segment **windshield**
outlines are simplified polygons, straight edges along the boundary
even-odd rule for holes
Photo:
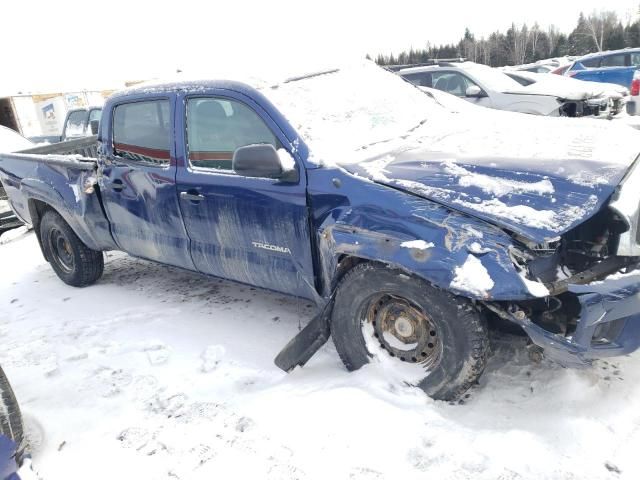
[[[429,122],[434,120],[434,116],[446,111],[432,97],[395,75],[377,66],[372,62],[363,62],[343,68],[288,81],[262,91],[278,108],[302,137],[309,147],[311,160],[326,164],[358,162],[367,156],[366,147],[401,137],[423,125],[428,128]]]
[[[513,90],[519,91],[523,89],[520,84],[502,72],[487,66],[476,64],[468,64],[466,63],[461,65],[463,69],[469,71],[481,83],[488,89],[498,92],[507,92]]]

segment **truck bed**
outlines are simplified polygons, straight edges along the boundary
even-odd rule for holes
[[[94,136],[50,145],[40,146],[14,153],[0,154],[0,179],[10,200],[12,209],[18,220],[35,226],[39,221],[41,206],[46,204],[53,207],[74,229],[86,244],[98,250],[108,249],[113,246],[108,224],[101,205],[96,180],[98,138]]]

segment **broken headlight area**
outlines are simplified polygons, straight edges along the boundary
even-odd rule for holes
[[[598,116],[607,112],[609,103],[607,98],[593,98],[588,100],[576,101],[560,99],[561,104],[559,111],[560,116],[573,117],[594,116]]]
[[[558,238],[543,244],[534,244],[518,238],[510,251],[513,264],[527,283],[536,282],[545,286],[547,294],[540,298],[510,302],[488,302],[484,305],[496,316],[520,325],[535,344],[541,346],[553,358],[565,364],[583,364],[591,358],[628,350],[635,344],[640,344],[640,274],[635,274],[640,264],[640,257],[616,256],[619,238],[629,227],[612,209],[604,209],[587,221]],[[616,273],[630,273],[621,284]]]
[[[542,244],[534,244],[524,239],[516,238],[517,243],[510,248],[510,256],[516,268],[522,276],[532,281],[544,283],[551,292],[558,292],[558,283],[568,281],[582,284],[603,278],[633,262],[627,257],[618,257],[614,255],[617,249],[620,234],[628,230],[628,225],[614,212],[609,209],[604,209],[588,220],[558,238]]]
[[[626,273],[612,275],[605,281],[582,285],[573,284],[563,293],[542,299],[514,302],[488,302],[484,304],[494,317],[507,320],[520,326],[529,337],[532,343],[542,348],[544,356],[566,366],[583,366],[598,358],[628,354],[640,348],[640,273],[637,269]]]

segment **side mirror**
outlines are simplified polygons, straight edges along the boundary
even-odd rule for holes
[[[282,177],[284,173],[284,169],[278,154],[273,145],[269,144],[253,144],[237,148],[233,154],[232,165],[233,170],[239,175],[249,177],[272,178],[278,178]]]
[[[466,90],[465,95],[468,97],[481,97],[485,96],[484,93],[480,87],[476,85],[470,85]]]
[[[97,135],[99,131],[99,125],[100,121],[98,120],[93,120],[90,122],[90,126],[91,134],[93,135]]]

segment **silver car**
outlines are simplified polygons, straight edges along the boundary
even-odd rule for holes
[[[553,94],[533,92],[502,72],[487,66],[471,62],[451,63],[446,62],[435,65],[409,67],[400,69],[396,73],[417,86],[433,88],[443,91],[464,99],[471,103],[482,106],[502,110],[548,116],[580,116],[583,110],[576,100],[566,99]]]

